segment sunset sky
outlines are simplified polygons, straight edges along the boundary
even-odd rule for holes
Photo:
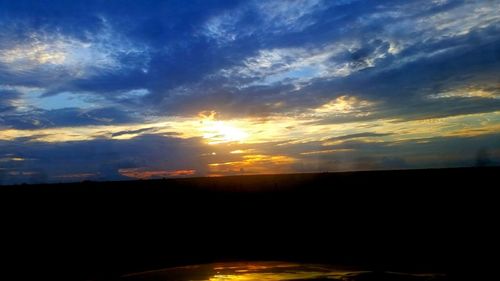
[[[361,0],[131,1],[126,0],[48,1],[0,0],[0,184],[136,179],[199,176],[453,167],[500,164],[500,1],[494,0],[400,0],[391,1]]]

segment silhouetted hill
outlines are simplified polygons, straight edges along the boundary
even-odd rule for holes
[[[179,265],[224,261],[257,260],[276,260],[364,266],[378,270],[405,270],[449,272],[471,262],[472,253],[478,249],[487,249],[489,230],[496,200],[494,195],[500,168],[462,168],[454,169],[247,176],[112,182],[90,182],[69,184],[0,186],[0,197],[2,220],[2,246],[3,266],[24,280],[27,275],[53,279],[75,280],[98,279],[108,280],[122,274]],[[467,234],[471,229],[476,235]]]

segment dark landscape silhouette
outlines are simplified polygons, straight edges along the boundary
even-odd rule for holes
[[[383,272],[426,272],[451,274],[472,256],[469,251],[477,249],[484,240],[469,236],[462,229],[479,227],[492,213],[493,187],[500,169],[496,167],[444,169],[247,176],[108,182],[88,182],[67,184],[2,186],[0,192],[3,220],[4,261],[21,276],[25,274],[65,280],[111,280],[127,274],[171,267],[219,262],[256,261],[273,261],[358,267],[374,273],[361,275],[351,280],[422,280],[412,277],[388,274]]]

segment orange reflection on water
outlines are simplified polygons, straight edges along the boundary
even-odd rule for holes
[[[405,281],[443,281],[447,280],[446,275],[438,273],[428,273],[380,271],[362,270],[359,268],[353,268],[316,264],[306,264],[282,262],[260,262],[236,263],[224,263],[195,265],[163,269],[139,273],[135,273],[122,276],[122,280],[163,281],[237,281],[251,281],[306,280],[315,280],[362,281],[377,281],[382,280]]]
[[[173,268],[123,276],[123,279],[130,280],[160,280],[167,281],[171,280],[180,281],[196,280],[215,281],[229,281],[233,280],[246,281],[267,281],[290,280],[322,280],[326,279],[339,280],[344,280],[345,277],[351,276],[367,272],[368,271],[350,270],[343,270],[327,266],[306,264],[301,264],[281,262],[254,262],[250,263],[234,263],[210,264]]]
[[[243,263],[226,263],[195,265],[158,270],[146,272],[130,274],[122,276],[121,280],[164,281],[250,281],[307,280],[317,280],[360,281],[362,280],[367,281],[391,280],[398,281],[443,281],[447,280],[445,275],[437,273],[415,273],[393,272],[376,272],[351,268],[339,267],[329,265],[311,264],[304,264],[281,262],[255,262]]]

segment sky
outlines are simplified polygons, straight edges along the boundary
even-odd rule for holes
[[[115,180],[232,175],[430,168],[500,165],[500,0],[387,0],[265,0],[227,1],[219,0],[165,1],[97,0],[75,1],[41,0],[0,0],[0,184]]]

